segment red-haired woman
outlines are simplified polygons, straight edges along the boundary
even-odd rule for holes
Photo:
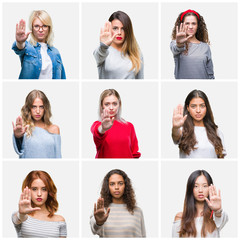
[[[50,237],[55,238],[62,237],[66,237],[67,235],[66,223],[63,217],[59,215],[55,215],[58,209],[58,203],[56,197],[57,189],[53,181],[47,172],[41,171],[31,171],[27,176],[24,181],[22,185],[22,191],[19,202],[19,210],[12,215],[12,220],[16,230],[19,238],[46,238]]]

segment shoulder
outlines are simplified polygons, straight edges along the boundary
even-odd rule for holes
[[[63,216],[59,215],[54,215],[52,218],[53,221],[60,222],[65,222],[65,220]]]
[[[142,209],[140,207],[136,206],[134,209],[134,212],[137,212],[143,214]]]
[[[174,221],[178,221],[182,219],[183,212],[182,214],[182,212],[178,212],[180,213],[177,213],[174,219]]]
[[[60,53],[57,48],[56,48],[53,46],[49,46],[53,53],[57,55],[60,55]]]
[[[53,134],[60,134],[60,128],[56,125],[53,124],[49,126],[47,130],[49,130],[47,131]]]
[[[217,128],[217,134],[220,138],[224,138],[222,137],[224,136],[222,132]]]

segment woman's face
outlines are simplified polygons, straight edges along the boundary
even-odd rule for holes
[[[119,105],[120,107],[119,101],[117,97],[113,95],[111,95],[106,97],[105,97],[103,101],[102,106],[103,109],[107,109],[109,113],[110,117],[111,118],[115,117],[117,114],[119,109]]]
[[[203,120],[206,114],[207,110],[204,100],[202,98],[196,97],[198,98],[193,98],[190,102],[188,107],[187,105],[187,109],[189,113],[193,119],[193,122],[195,126],[204,126]]]
[[[117,19],[115,19],[111,22],[112,26],[112,36],[117,33],[117,34],[113,40],[113,43],[116,45],[122,45],[124,43],[125,39],[125,33],[124,31],[122,22]]]
[[[43,24],[41,20],[38,18],[37,18],[33,21],[32,28],[32,32],[37,41],[37,42],[41,42],[45,43],[49,32],[49,28],[48,26]]]
[[[205,201],[205,198],[207,198],[209,194],[209,187],[206,177],[203,175],[201,175],[196,179],[193,191],[193,194],[196,201]]]
[[[32,106],[31,111],[31,115],[34,121],[41,121],[44,115],[44,110],[45,112],[43,102],[40,98],[36,98],[33,103]]]
[[[123,196],[125,188],[125,184],[124,180],[122,176],[118,174],[114,174],[110,176],[109,181],[109,185],[110,195],[111,193],[113,203],[124,203],[123,200]]]
[[[190,35],[195,36],[195,35],[197,32],[198,25],[197,18],[198,17],[194,16],[190,15],[191,16],[186,16],[184,19],[184,24],[187,29],[187,35]]]
[[[31,199],[32,201],[36,206],[40,206],[44,205],[47,200],[48,196],[48,192],[46,187],[44,183],[41,179],[38,178],[33,181],[31,185]]]

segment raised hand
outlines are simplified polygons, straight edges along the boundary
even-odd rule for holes
[[[100,226],[104,224],[108,217],[109,216],[110,208],[108,208],[106,213],[105,214],[104,205],[104,200],[103,198],[99,198],[97,201],[97,205],[95,202],[94,207],[94,215],[96,222],[96,224]]]
[[[27,129],[27,126],[24,127],[23,124],[22,118],[20,115],[16,120],[16,124],[15,126],[13,121],[12,123],[13,127],[14,135],[16,138],[20,138],[23,137],[23,136]]]
[[[104,26],[104,28],[101,28],[100,37],[100,41],[106,45],[110,46],[112,44],[113,40],[117,34],[118,33],[114,33],[114,35],[112,35],[112,27],[111,22],[106,22]]]
[[[110,118],[109,111],[107,109],[103,109],[103,113],[101,114],[102,122],[101,124],[102,128],[102,132],[106,132],[108,130],[112,127],[114,121],[114,117],[112,118]]]
[[[181,23],[179,27],[177,25],[176,28],[176,43],[178,47],[183,47],[184,45],[188,40],[188,39],[192,37],[192,35],[187,36],[187,30],[188,26],[187,28],[184,23]]]
[[[183,116],[183,106],[180,104],[174,109],[173,116],[172,120],[173,128],[178,128],[182,127],[184,123],[187,118],[187,115]]]
[[[220,210],[222,206],[221,205],[221,199],[220,190],[218,190],[218,195],[217,192],[216,187],[214,185],[210,185],[212,186],[209,186],[209,196],[210,200],[207,198],[205,198],[206,201],[210,209],[214,211],[214,212]]]
[[[40,210],[42,209],[38,207],[32,208],[31,203],[31,190],[27,187],[26,187],[21,194],[19,202],[19,214],[25,215],[26,214],[32,213],[34,211]]]
[[[27,32],[26,34],[25,30],[26,32],[26,24],[24,20],[22,18],[19,23],[20,24],[16,24],[16,39],[17,43],[21,45],[22,44],[26,42],[24,41],[26,41],[28,37],[31,32]]]

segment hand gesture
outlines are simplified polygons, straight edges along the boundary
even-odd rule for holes
[[[103,109],[103,113],[101,114],[102,122],[101,124],[103,132],[105,132],[111,128],[113,124],[114,120],[114,116],[113,118],[110,118],[109,111],[107,109]]]
[[[210,185],[212,186],[209,186],[209,196],[210,200],[207,198],[205,198],[206,201],[210,209],[214,211],[215,212],[221,209],[221,199],[220,190],[218,190],[218,195],[217,192],[216,187],[214,185]]]
[[[96,222],[96,224],[100,226],[104,224],[108,217],[109,216],[110,208],[108,208],[106,213],[105,214],[104,205],[104,200],[103,198],[99,198],[97,201],[97,205],[95,202],[94,207],[94,215]]]
[[[23,127],[23,123],[22,118],[20,115],[16,120],[16,124],[15,126],[13,121],[12,123],[13,127],[14,135],[16,138],[20,138],[23,137],[23,136],[27,129],[27,126]]]
[[[184,123],[187,118],[187,115],[183,116],[183,106],[180,104],[174,109],[173,116],[172,120],[173,128],[178,128],[182,127]]]
[[[113,40],[117,34],[116,32],[112,37],[112,31],[111,33],[112,27],[111,22],[106,22],[104,26],[104,28],[101,28],[100,37],[100,41],[106,45],[110,46],[112,44]]]
[[[16,24],[16,39],[17,43],[22,44],[26,42],[24,41],[26,41],[28,37],[31,32],[27,32],[27,33],[25,32],[26,28],[26,24],[24,20],[22,18],[19,23],[20,24]]]
[[[21,194],[19,202],[19,214],[28,214],[33,212],[34,211],[40,210],[42,209],[38,207],[32,208],[31,203],[31,190],[26,187]]]
[[[192,37],[192,35],[187,36],[187,28],[189,27],[185,27],[185,25],[186,24],[182,23],[181,22],[180,27],[176,26],[176,42],[178,47],[183,47],[184,45],[188,40],[188,39]]]

